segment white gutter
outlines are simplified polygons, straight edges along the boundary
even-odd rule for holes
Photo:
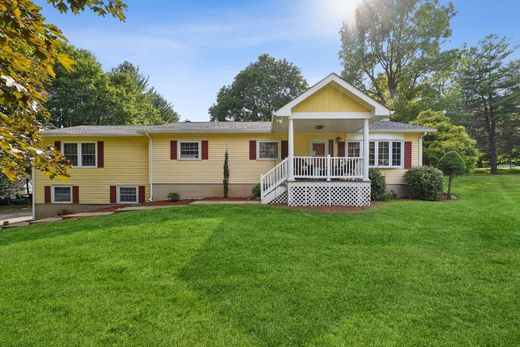
[[[147,133],[145,133],[145,135],[148,139],[149,155],[149,186],[150,194],[149,201],[152,202],[153,200],[153,140],[151,136]]]

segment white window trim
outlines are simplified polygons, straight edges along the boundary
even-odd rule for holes
[[[201,160],[202,154],[202,150],[201,141],[193,140],[181,140],[183,141],[178,141],[177,152],[177,160],[196,161]],[[198,145],[198,158],[182,158],[181,155],[181,144],[184,143],[197,143]]]
[[[276,160],[280,160],[281,154],[281,141],[277,140],[257,140],[256,143],[256,151],[257,155],[256,156],[256,160],[265,160],[269,161]],[[260,143],[277,143],[278,145],[277,157],[275,158],[261,158],[260,155]]]
[[[116,200],[118,204],[134,204],[139,203],[139,186],[135,185],[123,185],[119,186],[116,186]],[[121,201],[120,198],[120,188],[135,188],[136,190],[136,201]]]
[[[73,164],[72,167],[75,168],[97,168],[98,157],[98,153],[97,142],[94,142],[88,141],[86,142],[63,142],[61,147],[61,154],[65,156],[64,150],[65,148],[65,144],[75,144],[77,148],[78,161],[78,165],[74,166]],[[86,166],[82,165],[82,144],[94,144],[95,152],[95,165],[91,166]]]
[[[404,169],[404,140],[386,139],[370,139],[369,143],[372,142],[374,143],[374,161],[375,165],[369,165],[370,168],[397,169]],[[389,161],[390,165],[384,166],[386,165],[378,165],[378,142],[389,142]],[[400,157],[401,161],[400,165],[391,165],[392,161],[393,147],[392,142],[397,142],[401,143],[400,149]],[[360,151],[362,156],[368,160],[369,160],[369,153],[365,156],[363,152],[363,147],[361,143],[360,144]],[[346,155],[348,155],[348,143],[353,142],[360,142],[362,141],[347,141]]]
[[[72,186],[51,186],[51,203],[54,204],[72,204],[73,202],[73,190]],[[68,201],[55,201],[55,189],[56,187],[63,188],[69,188],[70,192],[70,200]]]

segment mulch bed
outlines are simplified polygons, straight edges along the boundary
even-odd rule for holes
[[[203,199],[203,200],[208,201],[248,201],[255,200],[254,198],[250,197],[246,198],[240,197],[230,197],[226,198],[220,197],[208,197]]]
[[[372,201],[370,205],[365,207],[341,206],[314,206],[296,207],[292,207],[282,204],[276,204],[271,206],[273,206],[285,209],[295,210],[302,211],[315,211],[333,213],[352,212],[356,212],[380,206],[383,203],[379,201]]]

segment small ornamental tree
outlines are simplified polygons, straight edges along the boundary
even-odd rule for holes
[[[225,156],[223,170],[223,175],[224,177],[223,182],[224,198],[227,198],[228,196],[229,184],[229,165],[228,161],[229,161],[228,155],[228,151],[226,149]]]
[[[460,175],[463,175],[466,171],[466,167],[463,159],[458,152],[454,151],[450,151],[443,156],[438,162],[438,166],[447,177],[448,175],[448,192],[447,199],[451,199],[451,189],[453,177]]]

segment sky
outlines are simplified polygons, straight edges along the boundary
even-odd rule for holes
[[[62,30],[72,45],[91,51],[107,71],[126,60],[138,65],[142,73],[148,76],[151,84],[174,105],[174,109],[181,115],[181,120],[209,121],[208,109],[215,101],[217,92],[223,85],[230,84],[236,74],[263,53],[267,53],[276,58],[285,58],[300,68],[304,77],[312,85],[331,72],[341,73],[342,68],[338,56],[340,45],[339,31],[343,22],[352,18],[357,0],[194,0],[125,0],[128,6],[126,22],[121,22],[111,17],[102,18],[87,12],[77,15],[61,14],[43,0],[36,0],[48,22],[55,24]],[[451,21],[453,36],[443,45],[447,48],[459,47],[464,43],[474,45],[486,35],[493,33],[509,37],[514,45],[520,44],[520,0],[453,0],[457,14]],[[514,56],[520,57],[518,50]]]

